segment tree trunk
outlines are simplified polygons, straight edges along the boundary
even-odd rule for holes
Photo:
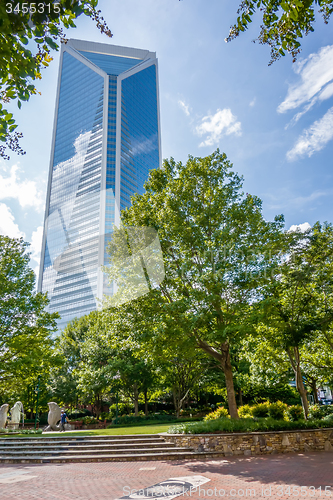
[[[231,368],[230,357],[229,359],[229,363],[225,363],[225,365],[223,369],[225,377],[227,392],[227,397],[228,401],[229,411],[231,418],[237,419],[239,418],[237,408],[235,393],[233,379],[232,366]]]
[[[313,393],[314,401],[315,404],[319,404],[318,395],[318,390],[316,384],[316,380],[312,378],[311,380],[310,378],[310,383],[309,381]]]
[[[307,392],[304,386],[302,374],[300,364],[300,356],[298,347],[293,347],[293,351],[294,357],[291,353],[289,348],[286,350],[290,360],[295,376],[296,384],[296,388],[300,395],[304,414],[306,421],[308,417],[308,405]]]
[[[235,392],[233,380],[233,375],[231,362],[230,357],[230,347],[228,342],[224,342],[221,346],[221,353],[203,341],[199,340],[198,343],[199,347],[203,349],[207,353],[219,361],[225,376],[228,403],[230,416],[235,419],[239,419],[237,407]]]
[[[302,402],[303,410],[305,419],[307,419],[308,415],[308,411],[309,409],[308,407],[307,392],[304,386],[303,381],[301,375],[301,371],[299,370],[300,381],[298,383],[297,388],[299,392]]]
[[[133,389],[134,401],[134,405],[135,415],[137,418],[138,414],[138,404],[139,394],[137,385],[135,382]]]
[[[243,406],[243,395],[242,390],[243,389],[239,388],[239,402],[240,406]]]
[[[100,396],[98,393],[95,397],[95,406],[94,404],[95,410],[95,414],[97,419],[98,419],[101,412],[101,401]]]
[[[173,392],[173,398],[176,415],[177,420],[180,416],[180,412],[181,408],[180,401],[181,401],[180,396],[174,389]]]
[[[148,402],[147,393],[147,389],[145,389],[144,392],[145,409],[145,416],[148,417]]]
[[[301,370],[299,364],[297,364],[296,379],[296,386],[301,398],[303,409],[305,419],[307,419],[308,415],[308,405],[307,392],[304,386]]]

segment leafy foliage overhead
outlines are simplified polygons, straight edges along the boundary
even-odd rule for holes
[[[6,148],[14,151],[19,154],[25,154],[19,145],[19,140],[22,135],[16,132],[17,127],[13,115],[5,109],[3,104],[15,101],[20,109],[23,101],[27,101],[30,97],[38,92],[35,86],[35,81],[41,78],[43,68],[47,67],[52,60],[51,51],[59,49],[59,42],[67,42],[62,28],[76,28],[74,20],[82,14],[90,17],[96,22],[97,28],[111,38],[112,34],[97,8],[98,0],[57,0],[57,2],[42,3],[31,1],[5,0],[0,3],[0,42],[1,46],[0,59],[0,102],[0,140],[2,144],[0,148],[0,157],[8,158]]]
[[[241,3],[237,12],[238,16],[237,21],[230,29],[229,35],[226,39],[227,43],[239,36],[240,32],[244,32],[249,26],[253,19],[254,14],[259,10],[262,17],[262,21],[258,38],[260,44],[269,45],[271,50],[271,59],[269,64],[271,64],[282,56],[287,52],[291,53],[294,63],[301,50],[301,39],[306,35],[314,31],[314,25],[316,18],[315,12],[316,8],[323,17],[325,24],[327,24],[333,11],[333,0],[259,0],[255,1],[249,0],[244,0]]]

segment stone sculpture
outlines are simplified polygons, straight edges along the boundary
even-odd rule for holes
[[[17,401],[10,411],[11,415],[11,424],[19,424],[21,420],[21,416],[24,415],[22,402],[18,401]]]
[[[3,404],[0,408],[0,429],[5,428],[7,419],[7,415],[9,406],[8,404]]]
[[[48,404],[49,408],[48,417],[48,425],[44,430],[44,432],[48,432],[52,430],[55,431],[59,431],[59,425],[56,424],[60,421],[61,415],[61,410],[57,403],[53,402],[49,402]]]

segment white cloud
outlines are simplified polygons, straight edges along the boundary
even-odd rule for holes
[[[289,232],[299,232],[297,231],[303,232],[308,231],[306,230],[311,229],[311,225],[307,222],[296,225],[293,225],[289,228]]]
[[[41,250],[43,234],[43,226],[39,226],[36,230],[37,231],[33,231],[31,238],[31,244],[30,248],[31,254],[31,259],[35,261],[37,263],[36,264],[33,268],[38,280],[39,269],[40,259]]]
[[[306,154],[309,158],[314,152],[319,151],[333,138],[333,107],[331,107],[323,117],[315,122],[306,130],[304,130],[302,135],[298,139],[293,148],[287,152],[287,159],[291,161]]]
[[[184,111],[184,112],[188,117],[190,114],[190,110],[189,105],[187,105],[184,101],[180,100],[178,100],[178,104],[180,108]]]
[[[157,149],[158,145],[158,139],[157,134],[153,134],[150,138],[138,137],[140,138],[134,139],[132,141],[132,154],[134,155],[147,154]]]
[[[227,108],[222,110],[218,109],[214,115],[210,115],[206,116],[202,119],[202,123],[196,127],[197,134],[201,136],[205,135],[209,136],[198,146],[212,146],[219,143],[220,140],[223,135],[231,135],[229,134],[241,135],[241,122],[236,122],[236,116],[232,114],[231,110]]]
[[[31,253],[31,258],[34,259],[39,265],[41,249],[43,234],[43,226],[39,226],[36,230],[37,231],[33,231],[31,238],[31,245],[30,249]]]
[[[10,169],[10,176],[5,177],[0,174],[0,200],[13,199],[17,200],[22,208],[32,207],[41,211],[44,207],[44,201],[37,189],[36,182],[28,180],[21,181],[18,175],[19,165],[13,165]]]
[[[19,226],[15,223],[15,219],[9,207],[5,203],[0,203],[0,234],[13,238],[17,238],[21,237],[25,238],[25,234],[19,230]]]
[[[249,104],[250,107],[253,107],[255,105],[256,101],[256,97],[255,96]]]
[[[285,100],[279,105],[278,112],[283,113],[289,110],[294,109],[305,104],[308,110],[312,106],[317,99],[323,100],[327,99],[333,95],[333,89],[332,85],[333,77],[333,45],[320,48],[318,53],[311,54],[308,58],[295,66],[295,71],[300,77],[298,82],[290,86]]]
[[[319,95],[319,99],[322,100],[328,99],[333,96],[333,83],[331,83],[327,85]]]

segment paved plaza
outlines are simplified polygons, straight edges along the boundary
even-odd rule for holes
[[[190,498],[197,500],[204,498],[219,500],[224,497],[230,499],[248,498],[259,499],[268,498],[281,499],[302,498],[333,498],[333,452],[315,452],[317,453],[273,455],[257,457],[229,458],[201,461],[106,462],[28,465],[0,465],[0,500],[99,500],[167,498]],[[180,485],[192,483],[201,482],[200,486],[181,490]],[[149,487],[162,483],[154,489]],[[172,490],[171,486],[176,484],[177,488]]]

